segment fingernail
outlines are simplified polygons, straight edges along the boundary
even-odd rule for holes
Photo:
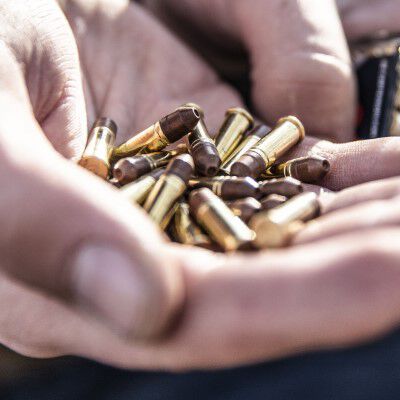
[[[92,244],[80,248],[73,261],[72,270],[72,289],[78,304],[87,310],[95,313],[97,317],[101,318],[125,336],[141,336],[146,330],[146,317],[151,309],[152,297],[154,289],[145,275],[143,270],[136,264],[134,260],[118,248]]]

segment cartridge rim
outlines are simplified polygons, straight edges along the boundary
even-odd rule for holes
[[[234,114],[239,114],[243,116],[248,120],[250,124],[249,129],[252,129],[254,126],[254,119],[252,115],[246,110],[244,108],[238,107],[232,107],[234,108],[229,108],[226,112],[226,116],[228,116]]]
[[[305,137],[305,130],[304,126],[300,120],[297,117],[293,116],[287,116],[278,120],[277,125],[278,126],[282,125],[285,122],[290,122],[296,126],[299,129],[300,133],[300,141],[302,141]]]

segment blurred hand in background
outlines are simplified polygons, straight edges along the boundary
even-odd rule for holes
[[[337,0],[338,8],[334,0],[302,0],[296,1],[270,0],[142,0],[145,4],[198,51],[226,77],[235,82],[241,81],[247,73],[251,81],[251,100],[260,117],[272,125],[283,115],[296,114],[304,123],[309,134],[340,142],[355,139],[356,98],[356,86],[350,58],[348,43],[366,37],[370,37],[383,30],[392,33],[398,31],[400,10],[400,2],[394,1]],[[249,56],[249,64],[245,64]]]

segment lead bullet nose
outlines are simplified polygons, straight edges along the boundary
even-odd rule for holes
[[[185,108],[179,110],[179,115],[183,125],[189,130],[192,130],[197,125],[201,118],[200,114],[198,110],[194,108]]]

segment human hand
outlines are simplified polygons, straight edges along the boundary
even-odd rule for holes
[[[45,95],[36,98],[47,100],[57,82],[32,72],[27,76],[42,77],[42,86],[24,79],[18,66],[5,48],[3,68],[14,68],[1,75],[4,90],[2,102],[1,149],[5,162],[1,177],[4,190],[3,204],[5,225],[15,228],[2,232],[6,237],[2,239],[3,269],[13,276],[70,300],[66,304],[4,276],[1,282],[1,341],[21,353],[41,357],[69,354],[80,355],[123,367],[176,369],[202,367],[219,367],[281,356],[311,348],[351,342],[376,334],[376,327],[372,326],[360,335],[353,334],[354,325],[345,342],[342,329],[338,343],[333,331],[330,343],[310,324],[293,337],[301,321],[292,319],[293,315],[308,316],[293,301],[294,296],[315,293],[312,276],[298,272],[296,259],[306,250],[320,258],[321,247],[307,247],[252,256],[223,256],[197,250],[166,245],[159,234],[138,209],[133,208],[102,182],[59,156],[44,138],[43,131],[56,148],[66,156],[78,158],[86,140],[78,135],[83,131],[82,100],[76,54],[53,57],[44,54],[40,60],[75,60],[72,67],[56,69],[55,76],[61,78],[61,94],[67,77],[77,92],[67,91],[49,112],[53,127],[37,116],[34,87],[39,87]],[[63,4],[76,35],[82,59],[86,56],[91,68],[83,61],[87,105],[91,122],[98,113],[111,116],[120,122],[122,129],[121,141],[128,137],[131,125],[135,131],[190,98],[204,105],[210,116],[210,125],[215,128],[224,109],[239,102],[236,93],[218,82],[214,74],[137,7],[123,2],[90,2],[82,0]],[[83,305],[124,332],[144,336],[151,336],[163,329],[182,302],[183,285],[187,296],[186,309],[176,328],[167,338],[152,342],[126,341],[70,304]],[[80,263],[63,264],[62,255],[82,239],[82,243],[94,243],[96,266],[88,266],[87,257],[75,257]],[[159,58],[145,62],[148,52],[126,51],[143,32],[147,32],[148,47],[158,49]],[[111,243],[128,254],[128,267],[122,256],[112,260],[113,252],[103,249]],[[316,272],[334,270],[341,256],[322,265],[315,263]],[[165,61],[170,47],[177,49],[182,65]],[[326,309],[311,309],[316,321],[322,321]],[[37,26],[57,32],[65,30],[42,23]],[[169,77],[176,75],[181,81],[179,86],[172,85]],[[111,53],[118,62],[119,73],[115,73],[115,63],[109,62]],[[150,94],[142,87],[159,88],[159,92]],[[314,328],[309,343],[303,335]],[[186,75],[187,65],[192,65],[193,75]],[[87,80],[89,76],[94,76],[91,91]],[[18,54],[27,67],[33,65]],[[110,283],[119,287],[117,293],[113,292]],[[38,15],[48,14],[47,5]],[[51,50],[58,48],[58,43],[51,42]],[[104,53],[93,47],[99,42]],[[11,125],[15,135],[7,135]],[[358,282],[359,276],[352,276],[352,282]],[[65,119],[71,123],[64,130]],[[22,201],[30,199],[29,207]],[[17,111],[20,118],[12,119]],[[11,51],[17,46],[12,42]]]
[[[351,41],[374,35],[379,31],[397,32],[400,3],[391,1],[337,0],[339,11],[334,0],[305,0],[295,1],[273,0],[268,1],[258,0],[220,0],[144,0],[144,2],[196,49],[217,66],[225,75],[237,80],[250,73],[252,87],[251,96],[254,107],[261,117],[272,125],[283,115],[295,114],[301,118],[310,134],[335,141],[345,142],[354,138],[356,111],[356,87],[346,38]],[[250,72],[243,68],[246,52],[250,57]]]
[[[274,359],[306,351],[348,346],[379,337],[398,325],[400,316],[398,287],[400,276],[398,265],[399,226],[391,225],[314,239],[285,250],[276,250],[253,255],[239,254],[228,256],[180,246],[170,248],[171,256],[180,259],[186,276],[188,299],[186,310],[176,327],[166,338],[151,342],[125,342],[102,327],[84,318],[52,299],[3,279],[1,283],[0,299],[3,304],[18,304],[13,313],[0,312],[1,340],[18,351],[33,356],[79,355],[124,368],[159,369],[177,371],[202,368],[218,368]],[[34,318],[27,318],[27,309]],[[300,234],[297,241],[303,241]]]

